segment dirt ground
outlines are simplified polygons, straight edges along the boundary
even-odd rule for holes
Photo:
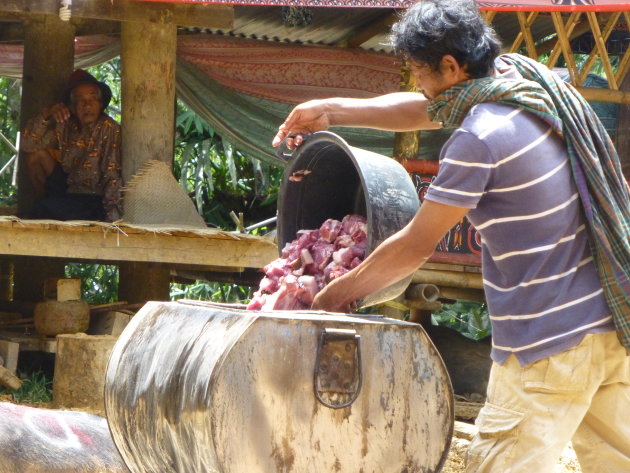
[[[456,426],[456,434],[453,438],[447,460],[441,472],[444,473],[462,473],[465,471],[464,466],[466,452],[469,444],[469,440],[461,437],[467,437],[467,435],[460,435]],[[581,469],[571,446],[568,446],[564,451],[560,460],[554,473],[581,473]]]

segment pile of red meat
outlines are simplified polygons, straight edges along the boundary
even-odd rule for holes
[[[246,308],[250,310],[301,310],[310,308],[316,294],[329,282],[359,265],[364,258],[367,245],[367,225],[365,217],[358,215],[347,215],[342,221],[327,219],[318,230],[299,230],[297,239],[287,244],[282,251],[282,257],[264,267],[265,276],[260,283],[259,288]]]

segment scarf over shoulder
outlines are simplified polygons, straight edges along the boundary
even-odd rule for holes
[[[621,343],[630,351],[630,194],[628,185],[622,173],[618,155],[605,129],[589,104],[573,87],[543,65],[529,58],[516,54],[501,55],[501,61],[516,68],[524,79],[495,78],[491,77],[464,81],[443,92],[429,103],[429,113],[433,121],[440,122],[446,127],[459,127],[473,106],[485,102],[497,102],[523,109],[535,114],[551,125],[556,132],[564,138],[566,142],[573,176],[576,183],[586,219],[590,246],[602,285]]]

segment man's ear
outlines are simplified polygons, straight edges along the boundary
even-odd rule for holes
[[[458,81],[466,79],[468,76],[467,69],[467,65],[461,65],[454,56],[450,55],[444,55],[441,60],[440,65],[440,70],[442,74],[446,74],[447,76],[457,80]]]

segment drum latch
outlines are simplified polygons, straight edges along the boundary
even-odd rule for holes
[[[324,405],[330,408],[337,409],[346,407],[352,404],[359,394],[362,382],[361,366],[360,337],[355,330],[327,328],[320,334],[314,372],[314,389],[317,399]]]

